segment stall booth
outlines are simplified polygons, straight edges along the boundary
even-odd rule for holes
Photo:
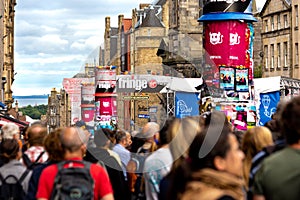
[[[299,95],[300,85],[300,80],[281,76],[277,76],[275,77],[271,77],[254,79],[255,100],[256,104],[257,113],[258,121],[257,125],[263,126],[267,121],[271,120],[272,116],[276,111],[276,106],[280,100],[287,100],[295,96]]]

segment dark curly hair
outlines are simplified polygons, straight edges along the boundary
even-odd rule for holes
[[[10,160],[17,159],[19,150],[20,150],[20,147],[17,140],[15,139],[5,139],[1,142],[0,147],[0,155],[4,163],[8,163]]]
[[[287,144],[293,144],[297,143],[300,139],[300,95],[296,97],[292,98],[286,105],[283,109],[283,110],[281,114],[281,129],[286,139]]]

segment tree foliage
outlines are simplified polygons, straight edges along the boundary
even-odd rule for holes
[[[26,115],[30,116],[33,119],[41,119],[41,115],[46,115],[48,107],[48,105],[46,105],[42,104],[44,105],[39,105],[33,106],[29,105],[25,107],[21,108],[18,109],[24,114],[22,115]]]

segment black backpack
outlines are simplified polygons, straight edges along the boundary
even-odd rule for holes
[[[25,199],[25,195],[26,195],[25,191],[23,189],[22,183],[30,171],[27,168],[26,170],[21,176],[19,180],[15,175],[9,175],[4,178],[3,177],[0,173],[0,177],[1,183],[0,188],[0,200],[21,200]]]
[[[53,190],[51,194],[51,200],[92,200],[94,197],[94,181],[90,173],[90,169],[91,163],[83,161],[69,160],[71,161],[63,161],[57,164],[58,170],[54,183]],[[84,165],[84,168],[78,167],[72,167],[64,168],[64,165],[69,163],[80,163]]]
[[[143,170],[145,161],[149,154],[149,151],[142,148],[138,150],[138,153],[134,154],[131,155],[131,158],[129,162],[130,164],[128,165],[135,165],[136,171],[135,169],[134,175],[136,178],[131,179],[128,181],[132,183],[128,183],[134,187],[134,191],[132,194],[132,200],[146,200],[145,189],[144,175]]]
[[[29,159],[28,155],[24,153],[22,155],[23,162],[27,168],[31,170],[33,169],[37,166],[42,165],[40,164],[43,164],[38,162],[41,157],[42,157],[45,152],[44,150],[43,153],[42,151],[34,162],[33,162]]]

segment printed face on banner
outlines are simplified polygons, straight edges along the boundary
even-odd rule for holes
[[[117,112],[117,107],[116,98],[114,97],[104,97],[97,99],[96,104],[96,115],[109,115],[116,116]]]
[[[233,67],[229,67],[221,66],[220,69],[220,82],[219,80],[220,84],[220,88],[226,90],[234,90],[234,79],[235,75],[234,77],[235,69]]]
[[[235,83],[236,85],[236,91],[239,92],[248,92],[249,90],[249,89],[248,71],[250,70],[247,69],[236,69],[235,75],[236,75]]]

